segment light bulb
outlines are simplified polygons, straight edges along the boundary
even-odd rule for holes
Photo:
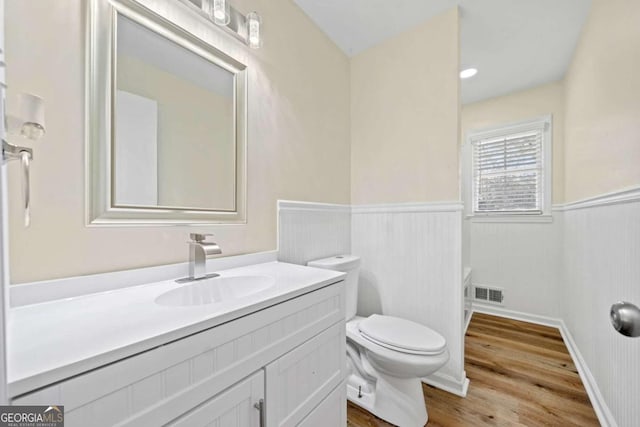
[[[474,68],[469,68],[462,70],[460,73],[460,78],[462,79],[466,79],[474,76],[477,74],[478,70]]]
[[[19,112],[19,118],[21,125],[20,134],[25,137],[34,140],[41,138],[45,132],[45,111],[44,100],[38,96],[26,93],[22,93],[18,95]]]
[[[37,123],[30,122],[26,122],[22,125],[20,133],[22,136],[32,140],[36,140],[42,138],[45,133],[45,129],[41,124]]]
[[[202,8],[205,13],[218,25],[228,25],[230,21],[230,9],[229,3],[225,0],[203,0],[202,4]]]
[[[252,12],[247,15],[247,24],[248,28],[247,33],[247,40],[249,47],[253,49],[257,49],[261,47],[262,43],[261,32],[261,18],[256,12]]]
[[[219,25],[226,25],[230,22],[229,3],[225,0],[214,0],[213,14],[214,22]]]

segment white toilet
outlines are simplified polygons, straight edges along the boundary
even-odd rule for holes
[[[449,357],[445,339],[441,335],[425,326],[408,320],[395,317],[375,314],[365,318],[356,316],[360,259],[350,255],[341,255],[309,262],[308,266],[339,271],[348,273],[345,281],[346,291],[346,313],[347,359],[351,373],[348,379],[347,388],[348,399],[384,420],[402,427],[424,426],[428,418],[422,390],[421,378],[435,372],[447,362]]]

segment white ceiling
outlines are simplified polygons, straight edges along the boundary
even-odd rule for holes
[[[592,0],[293,0],[348,56],[353,56],[393,36],[422,23],[450,8],[459,5],[461,12],[461,68],[473,67],[480,70],[475,77],[462,81],[462,102],[465,104],[525,89],[561,79],[567,70]]]

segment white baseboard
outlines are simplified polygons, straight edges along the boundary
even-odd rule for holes
[[[603,397],[593,376],[581,354],[573,338],[566,325],[562,319],[530,314],[473,302],[471,317],[475,312],[493,315],[532,323],[557,328],[560,332],[574,364],[578,371],[581,380],[600,423],[604,427],[617,427],[617,423]]]
[[[604,427],[617,427],[617,423],[603,397],[592,374],[582,356],[574,340],[565,323],[561,320],[559,329],[575,365],[577,367],[580,377],[589,397],[589,398],[600,423]]]
[[[466,376],[466,372],[463,371],[463,379],[461,381],[449,375],[437,372],[427,377],[422,378],[422,382],[443,390],[462,397],[466,397],[469,385],[469,380]]]
[[[476,312],[498,316],[512,319],[527,322],[553,327],[559,328],[562,322],[562,319],[538,315],[537,315],[511,310],[498,306],[473,302],[472,307],[472,313]]]
[[[473,313],[473,309],[470,309],[469,315],[468,316],[465,322],[464,330],[464,334],[462,335],[466,335],[470,322],[472,318]]]

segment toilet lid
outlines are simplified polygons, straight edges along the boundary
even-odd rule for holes
[[[403,352],[417,354],[439,354],[445,349],[446,341],[441,335],[427,327],[412,321],[391,316],[378,315],[374,314],[358,323],[358,326],[361,333],[364,337],[384,347]]]

